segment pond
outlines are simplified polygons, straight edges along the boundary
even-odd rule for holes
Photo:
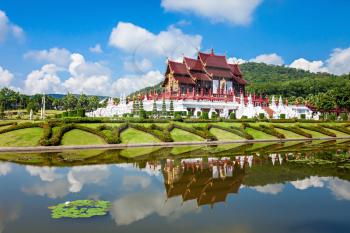
[[[128,232],[202,232],[261,232],[265,233],[294,232],[350,232],[350,143],[333,141],[329,142],[288,143],[282,144],[242,144],[202,147],[147,148],[101,151],[73,151],[45,153],[0,153],[0,233],[25,233]],[[107,213],[89,218],[52,218],[49,207],[72,202],[77,200],[101,200],[109,203]]]

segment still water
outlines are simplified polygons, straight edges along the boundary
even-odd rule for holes
[[[349,164],[350,148],[346,142],[321,142],[311,143],[232,145],[208,147],[150,148],[107,151],[78,151],[36,154],[0,154],[0,233],[32,233],[121,232],[243,232],[318,232],[350,232],[350,168]],[[80,199],[94,199],[111,201],[112,205],[108,215],[86,219],[51,219],[49,206]]]

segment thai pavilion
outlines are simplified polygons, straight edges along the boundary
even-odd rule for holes
[[[182,62],[177,62],[168,60],[163,83],[162,82],[163,91],[159,92],[153,91],[126,98],[125,94],[120,97],[120,103],[116,106],[110,98],[106,108],[99,108],[93,112],[87,113],[87,116],[94,117],[111,117],[134,113],[135,102],[142,103],[144,111],[153,112],[156,106],[158,112],[162,111],[165,103],[167,112],[172,104],[174,112],[186,112],[189,116],[197,117],[204,112],[208,112],[209,119],[214,114],[223,118],[228,118],[233,111],[238,119],[243,117],[252,118],[264,114],[266,118],[279,118],[282,113],[287,118],[299,118],[302,113],[308,119],[312,118],[312,112],[304,106],[293,106],[283,103],[281,96],[277,102],[273,95],[272,98],[247,94],[245,88],[247,81],[245,80],[238,64],[229,64],[225,55],[216,55],[212,49],[210,53],[199,52],[196,59],[184,57]]]

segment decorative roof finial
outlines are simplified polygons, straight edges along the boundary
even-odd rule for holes
[[[214,49],[212,47],[211,52],[211,54],[214,55]]]

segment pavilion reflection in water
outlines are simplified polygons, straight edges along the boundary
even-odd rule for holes
[[[167,198],[172,198],[177,196],[181,196],[183,201],[196,200],[198,206],[207,205],[213,206],[215,203],[226,202],[227,196],[230,194],[237,194],[243,182],[246,167],[252,167],[254,163],[259,161],[258,157],[250,156],[237,156],[233,158],[200,158],[176,160],[171,159],[167,159],[163,170],[164,182]],[[269,157],[274,165],[278,161],[280,165],[283,160],[280,154],[271,154]]]

